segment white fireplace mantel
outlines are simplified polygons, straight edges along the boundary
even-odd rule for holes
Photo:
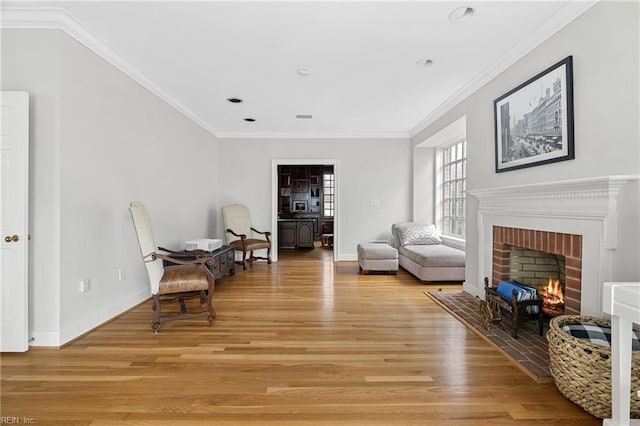
[[[582,260],[582,287],[581,314],[601,316],[602,283],[612,280],[612,253],[617,247],[618,224],[617,201],[620,191],[627,182],[640,179],[640,175],[623,175],[570,180],[470,190],[468,194],[478,199],[477,221],[478,233],[478,273],[477,282],[482,283],[485,276],[491,276],[493,244],[493,226],[500,226],[580,235],[583,235]],[[482,296],[480,287],[475,293]]]

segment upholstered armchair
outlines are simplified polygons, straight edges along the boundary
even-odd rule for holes
[[[242,262],[235,262],[243,265],[243,270],[247,270],[247,265],[256,260],[267,260],[268,264],[271,264],[271,242],[270,240],[271,232],[267,231],[263,232],[259,231],[252,227],[248,208],[240,205],[230,205],[222,208],[222,214],[224,225],[226,232],[226,242],[236,250],[242,252]],[[267,257],[254,256],[254,250],[267,249]],[[254,231],[257,234],[264,235],[264,239],[257,238],[253,238]]]
[[[175,257],[181,253],[157,247],[154,239],[150,217],[146,208],[142,203],[134,201],[130,203],[129,210],[132,217],[142,256],[148,274],[153,304],[153,315],[151,327],[156,334],[159,330],[161,322],[171,320],[205,316],[212,325],[216,315],[213,305],[213,299],[215,280],[211,272],[207,266],[213,262],[212,258],[201,257],[193,260],[186,260]],[[162,316],[161,311],[164,304],[176,302],[180,309],[179,313]],[[187,309],[186,299],[198,299],[202,309],[194,312]],[[166,260],[170,266],[164,266]],[[157,252],[164,251],[170,255]]]

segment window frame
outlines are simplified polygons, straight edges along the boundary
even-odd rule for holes
[[[435,207],[435,214],[436,224],[442,237],[456,241],[465,242],[466,238],[466,195],[467,175],[466,171],[467,155],[467,146],[466,133],[435,147],[435,177],[434,181]],[[448,182],[460,183],[461,190],[458,195],[456,190],[454,194],[459,196],[451,197],[452,191],[450,190],[448,199],[445,195],[445,151],[461,144],[462,154],[461,158],[448,161],[448,165],[454,165],[456,169],[460,163],[461,173],[461,177],[456,173],[453,180],[450,176]],[[461,222],[462,231],[456,234],[452,233],[453,225],[447,229],[446,220],[447,217],[455,221]],[[445,215],[445,202],[453,199],[453,205],[456,209],[460,209],[453,214],[450,207],[449,215]],[[462,214],[461,216],[457,215],[459,210]]]
[[[322,206],[322,217],[327,218],[331,218],[335,217],[335,173],[323,172],[322,175],[322,189],[323,193]],[[331,178],[327,180],[327,176],[331,176]],[[327,189],[330,189],[329,193],[326,193]],[[326,185],[328,181],[331,185]],[[326,214],[328,210],[331,214]],[[327,207],[328,204],[331,207]]]

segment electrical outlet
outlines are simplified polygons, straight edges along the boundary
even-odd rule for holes
[[[118,279],[121,281],[126,279],[126,268],[124,267],[122,267],[118,269]]]
[[[380,205],[380,201],[377,199],[371,199],[370,202],[370,206],[378,206]]]
[[[87,292],[90,288],[90,279],[86,278],[80,282],[80,292],[82,293]]]

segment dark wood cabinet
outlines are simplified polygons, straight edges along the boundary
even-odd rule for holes
[[[314,248],[314,238],[313,221],[298,221],[297,232],[296,236],[297,238],[297,248]]]
[[[204,255],[190,255],[188,251],[186,251],[174,257],[185,260],[193,259],[197,257],[212,257],[214,261],[214,264],[208,267],[217,281],[228,274],[233,276],[235,273],[235,251],[231,246],[223,245],[220,249],[210,252],[208,252]],[[165,266],[175,265],[173,263],[163,260],[164,267]]]
[[[278,247],[283,248],[297,248],[304,247],[313,248],[313,242],[319,240],[321,235],[333,233],[333,229],[327,233],[325,222],[333,222],[333,216],[324,216],[324,203],[327,199],[333,207],[333,191],[325,195],[325,182],[324,175],[333,175],[333,166],[317,165],[278,165],[278,219],[303,221],[311,220],[310,225],[301,230],[296,224],[295,230],[291,224],[279,228]],[[311,227],[311,240],[307,236],[309,226]],[[329,211],[331,215],[333,211],[332,206]]]
[[[282,249],[314,248],[314,221],[310,219],[308,220],[285,219],[278,222],[278,247]]]
[[[286,249],[295,249],[297,240],[296,236],[297,230],[297,222],[293,221],[279,221],[278,226],[278,244],[279,248]]]

